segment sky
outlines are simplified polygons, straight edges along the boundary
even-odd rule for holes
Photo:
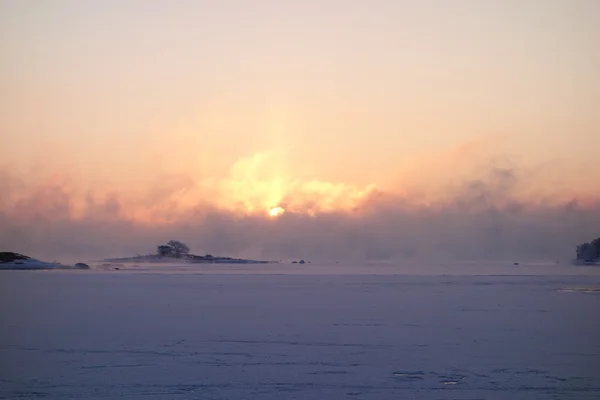
[[[0,247],[42,257],[123,255],[153,251],[155,245],[172,238],[184,240],[195,251],[257,257],[307,257],[387,260],[445,254],[459,259],[494,257],[569,258],[575,244],[600,236],[600,179],[597,172],[600,147],[600,51],[600,3],[594,0],[416,1],[272,1],[262,0],[176,1],[4,0],[0,2],[0,131],[2,142],[0,165]]]

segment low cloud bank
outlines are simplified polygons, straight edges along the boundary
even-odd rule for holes
[[[24,192],[16,179],[5,171],[0,177],[6,195],[0,205],[0,246],[3,251],[14,251],[45,259],[89,259],[132,255],[153,252],[157,244],[173,238],[186,242],[194,252],[266,259],[293,259],[373,261],[412,260],[564,260],[575,258],[575,245],[600,234],[600,199],[591,197],[582,198],[563,196],[562,200],[541,197],[526,200],[516,194],[523,185],[522,179],[513,168],[489,168],[481,179],[466,180],[436,198],[417,201],[411,193],[375,190],[352,210],[322,212],[314,214],[287,212],[273,219],[263,214],[242,214],[217,208],[207,200],[199,201],[196,206],[177,211],[174,204],[159,202],[144,222],[129,218],[124,211],[132,205],[116,193],[100,196],[89,193],[84,197],[85,209],[77,211],[82,201],[66,183],[54,180]]]

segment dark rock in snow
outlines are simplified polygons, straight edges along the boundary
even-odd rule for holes
[[[0,252],[0,269],[5,270],[15,269],[18,270],[26,270],[49,269],[65,269],[74,268],[73,266],[65,265],[58,262],[49,262],[43,261],[17,253],[11,252]]]
[[[11,252],[0,252],[0,263],[17,262],[20,260],[26,260],[31,259],[30,257],[22,255],[22,254]]]

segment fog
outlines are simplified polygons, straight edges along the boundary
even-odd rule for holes
[[[600,226],[600,200],[596,198],[551,198],[541,196],[535,199],[519,197],[517,188],[529,186],[525,175],[516,168],[489,167],[476,179],[464,179],[433,199],[421,196],[419,201],[415,201],[417,194],[395,191],[374,190],[352,210],[312,213],[287,212],[274,219],[261,213],[245,214],[221,209],[211,204],[209,199],[199,199],[196,206],[182,210],[171,209],[168,202],[161,203],[164,193],[154,199],[157,204],[149,220],[137,221],[127,217],[123,210],[132,205],[125,202],[123,194],[116,193],[96,198],[93,193],[86,194],[84,211],[74,216],[75,196],[69,185],[58,181],[46,182],[26,191],[21,190],[24,183],[10,170],[4,169],[1,178],[5,196],[0,205],[0,248],[4,251],[14,251],[42,259],[98,259],[111,256],[128,256],[154,252],[157,245],[171,239],[178,239],[188,244],[193,253],[278,260],[307,259],[319,261],[484,260],[526,260],[565,261],[573,258],[576,244],[598,237]],[[169,190],[179,190],[176,185]]]

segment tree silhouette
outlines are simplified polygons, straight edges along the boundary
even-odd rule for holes
[[[595,259],[600,258],[600,238],[596,238],[589,243],[585,243],[578,245],[576,251],[578,260],[588,261],[592,261]]]
[[[162,257],[171,256],[175,255],[174,254],[174,248],[168,245],[159,245],[157,248],[157,254]]]
[[[179,241],[175,240],[171,240],[166,244],[157,246],[157,254],[162,257],[176,257],[178,258],[189,253],[190,249],[187,245]]]
[[[172,240],[167,243],[168,247],[169,245],[173,250],[175,258],[176,257],[180,257],[183,255],[188,254],[190,250],[188,246],[185,244],[179,241],[175,240]]]

